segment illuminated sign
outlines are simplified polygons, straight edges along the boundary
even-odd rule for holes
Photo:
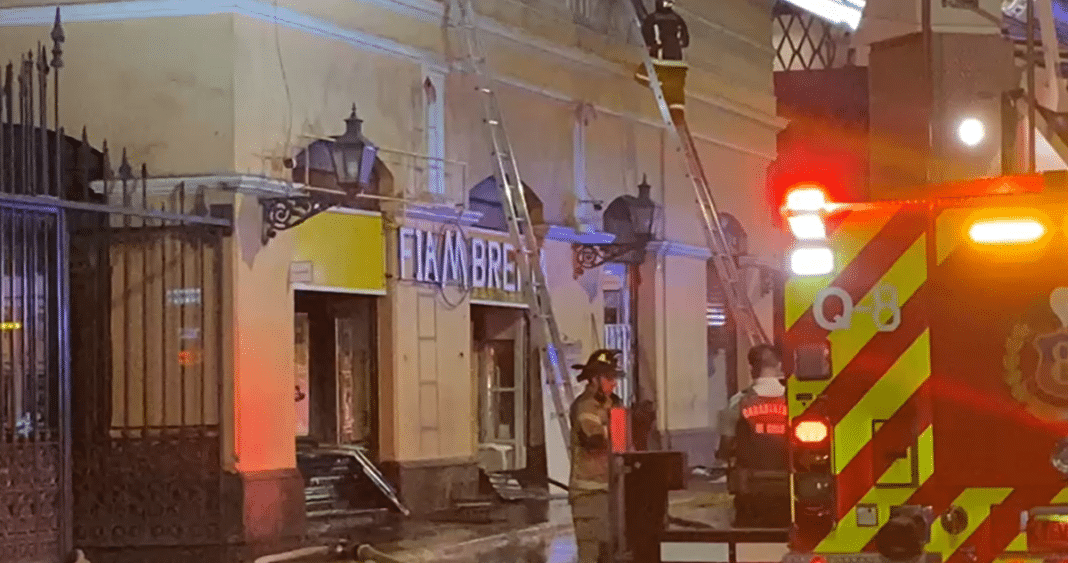
[[[468,238],[459,229],[449,229],[438,232],[427,231],[402,226],[398,231],[399,275],[401,279],[444,286],[449,285],[503,291],[507,293],[519,293],[521,286],[520,276],[515,257],[515,249],[511,243],[473,236]]]
[[[7,322],[0,322],[0,331],[9,331],[20,330],[22,327],[22,323],[18,322],[11,321]]]
[[[762,402],[745,407],[742,411],[742,416],[751,423],[755,432],[761,434],[769,434],[782,435],[786,433],[786,427],[785,420],[787,416],[787,407],[784,400],[775,402]],[[780,419],[782,422],[774,422],[773,419]],[[753,421],[754,418],[762,419],[762,421]]]
[[[773,403],[762,403],[749,406],[744,409],[742,413],[744,418],[748,419],[760,416],[776,416],[787,417],[787,408],[784,402],[775,402]]]

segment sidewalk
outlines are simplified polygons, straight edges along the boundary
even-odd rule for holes
[[[570,511],[566,499],[551,500],[547,522],[531,526],[515,528],[505,524],[479,525],[427,522],[409,522],[406,526],[405,539],[390,543],[374,545],[375,549],[386,553],[404,563],[572,563],[576,558]],[[718,527],[729,525],[730,497],[714,484],[702,483],[688,490],[672,492],[669,500],[671,516]],[[303,563],[322,563],[339,560],[331,557],[318,556],[294,560]]]

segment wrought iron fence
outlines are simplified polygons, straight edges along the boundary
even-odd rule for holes
[[[91,148],[84,129],[80,140],[67,136],[59,123],[59,79],[65,37],[57,9],[50,53],[41,44],[4,68],[0,93],[0,410],[0,553],[11,562],[59,562],[75,547],[85,549],[93,561],[202,561],[226,543],[221,462],[221,430],[225,293],[223,285],[223,245],[231,224],[227,204],[209,205],[209,189],[151,181],[144,166],[136,178],[124,151],[117,174],[112,172],[105,142],[102,152]]]
[[[72,359],[74,409],[73,468],[75,545],[97,555],[94,561],[154,560],[203,560],[224,538],[221,462],[221,427],[223,372],[223,228],[209,223],[191,223],[183,218],[207,213],[203,187],[188,196],[183,183],[164,193],[152,193],[144,168],[136,181],[124,156],[117,181],[106,177],[99,185],[102,199],[122,208],[157,209],[153,214],[78,212],[70,214]],[[173,557],[166,554],[172,546],[182,546],[183,556]]]

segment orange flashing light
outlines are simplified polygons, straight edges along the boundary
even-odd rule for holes
[[[610,410],[610,427],[612,447],[612,451],[618,453],[625,452],[629,449],[627,448],[628,440],[628,430],[626,409],[617,407]]]
[[[817,444],[826,440],[829,434],[829,430],[828,426],[824,421],[816,420],[806,420],[796,424],[794,428],[794,435],[800,442],[808,444]]]
[[[1041,221],[1029,218],[998,219],[977,221],[969,227],[968,233],[973,242],[984,244],[1025,244],[1034,242],[1042,238],[1046,232],[1046,228]]]

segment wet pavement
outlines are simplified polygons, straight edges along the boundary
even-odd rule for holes
[[[403,539],[387,543],[375,544],[375,548],[404,563],[574,563],[577,559],[569,508],[566,499],[551,500],[547,522],[531,526],[518,526],[514,523],[474,524],[410,521],[404,523]],[[725,527],[729,525],[731,509],[730,498],[719,483],[698,482],[691,485],[690,490],[671,492],[670,515],[675,518],[706,526]],[[304,560],[310,562],[339,560],[321,558]]]

